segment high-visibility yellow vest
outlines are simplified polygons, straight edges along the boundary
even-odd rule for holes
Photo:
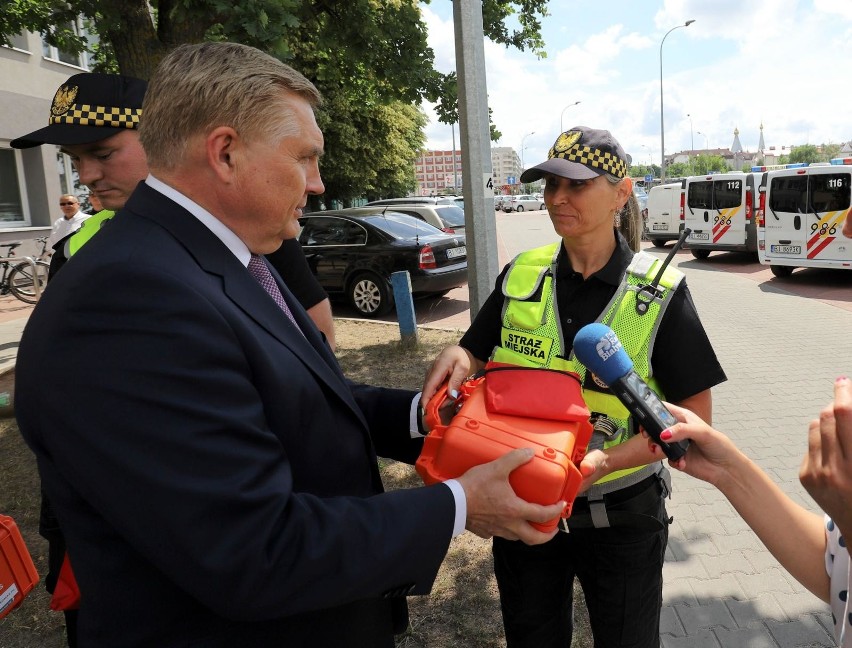
[[[566,359],[554,290],[557,260],[561,246],[560,242],[524,252],[515,258],[505,276],[502,286],[504,301],[500,344],[492,354],[492,360],[527,366],[537,366],[576,372],[585,387],[587,369],[574,357],[573,350]],[[663,261],[645,252],[635,254],[615,294],[596,321],[604,323],[614,330],[634,364],[634,369],[660,397],[664,397],[651,372],[651,354],[659,323],[673,293],[683,278],[683,273],[667,266],[654,293],[639,290],[654,280]],[[632,426],[629,412],[614,395],[583,387],[583,395],[590,412],[606,415],[609,424],[597,426],[588,449],[609,448],[626,441],[639,431]],[[652,465],[615,471],[598,481],[595,486],[607,484],[606,492],[619,488],[616,481],[629,476],[632,483],[656,471]]]
[[[84,221],[81,227],[70,237],[66,241],[63,252],[66,258],[70,258],[80,250],[94,235],[98,233],[103,225],[115,215],[115,212],[110,210],[102,210]]]

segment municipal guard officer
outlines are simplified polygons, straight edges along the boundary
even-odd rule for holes
[[[442,381],[449,378],[449,389],[457,389],[464,377],[481,369],[489,359],[521,365],[574,371],[581,376],[585,400],[597,423],[582,469],[586,478],[561,533],[548,543],[533,547],[495,537],[492,549],[508,647],[563,648],[571,644],[574,577],[583,587],[596,647],[658,648],[663,564],[669,521],[663,499],[671,493],[669,476],[659,457],[639,433],[639,426],[615,396],[574,358],[571,345],[579,328],[599,320],[614,329],[633,360],[637,372],[664,398],[711,418],[711,387],[726,380],[695,309],[682,273],[668,267],[652,291],[642,291],[651,306],[638,308],[637,294],[656,277],[663,261],[645,252],[634,252],[617,228],[617,219],[632,194],[627,155],[609,131],[577,126],[559,135],[544,162],[523,172],[522,183],[545,179],[544,200],[559,241],[518,255],[498,277],[496,287],[457,346],[445,349],[432,365],[422,395],[427,401]]]

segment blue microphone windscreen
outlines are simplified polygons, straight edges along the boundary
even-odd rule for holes
[[[623,348],[620,341],[614,331],[609,327],[600,323],[592,323],[581,328],[574,339],[573,350],[578,360],[605,383],[611,386],[617,379],[626,375],[633,367],[633,362]]]

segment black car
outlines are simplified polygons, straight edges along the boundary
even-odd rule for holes
[[[441,294],[467,283],[467,265],[465,237],[446,234],[421,220],[377,206],[310,213],[299,219],[302,227],[299,239],[313,273],[331,298],[344,297],[362,314],[369,317],[384,315],[393,308],[393,294],[391,286],[391,273],[408,270],[414,297]]]

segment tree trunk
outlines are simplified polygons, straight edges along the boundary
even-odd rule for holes
[[[121,28],[108,31],[107,36],[114,50],[120,73],[126,75],[148,80],[156,67],[165,54],[165,48],[158,38],[146,0],[116,0],[111,3],[113,10],[120,14]]]

